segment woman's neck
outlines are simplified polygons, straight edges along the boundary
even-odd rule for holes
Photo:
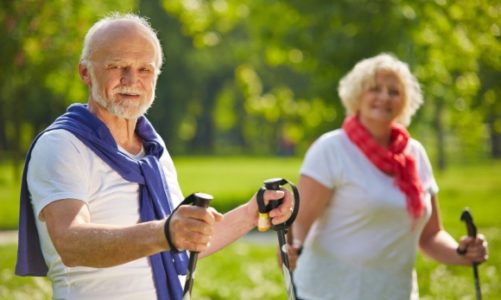
[[[386,123],[376,122],[365,119],[359,118],[360,121],[368,131],[374,139],[376,143],[385,148],[389,146],[390,142],[391,128],[391,123]]]

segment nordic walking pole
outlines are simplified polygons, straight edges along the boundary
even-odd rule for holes
[[[279,244],[279,248],[282,262],[282,269],[288,296],[288,300],[296,300],[296,290],[294,285],[293,278],[289,263],[286,238],[287,231],[294,221],[298,212],[300,203],[298,190],[293,184],[285,179],[279,178],[274,178],[263,181],[265,186],[258,191],[256,198],[258,203],[259,212],[258,231],[267,231],[270,227],[277,232],[277,236]],[[284,223],[275,225],[270,225],[267,213],[280,205],[283,199],[273,200],[269,201],[268,205],[264,204],[263,194],[267,190],[280,190],[280,185],[289,184],[293,190],[294,198],[294,204],[291,217]]]
[[[183,295],[183,300],[191,300],[191,293],[193,285],[194,279],[194,274],[196,267],[198,256],[198,252],[190,252],[188,267],[188,271],[184,288]],[[188,196],[187,200],[191,197],[193,197],[192,200],[193,205],[206,208],[209,206],[209,202],[213,199],[213,196],[208,194],[202,193],[195,193]]]
[[[462,213],[460,219],[460,220],[465,222],[467,228],[468,236],[475,238],[476,238],[477,233],[477,229],[473,221],[473,218],[471,214],[468,209],[469,208],[465,208]],[[472,264],[474,277],[474,281],[476,293],[476,298],[477,300],[481,300],[482,299],[478,269],[478,263],[474,262]]]

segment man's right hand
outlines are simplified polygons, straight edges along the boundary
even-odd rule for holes
[[[171,217],[169,229],[172,242],[177,249],[182,250],[187,250],[195,252],[200,252],[206,250],[210,244],[211,239],[214,231],[214,225],[223,219],[223,215],[211,207],[205,208],[188,205],[181,205],[174,213]]]

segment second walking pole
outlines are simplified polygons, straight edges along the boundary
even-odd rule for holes
[[[277,234],[284,278],[288,296],[288,300],[297,300],[296,291],[289,263],[286,237],[287,231],[294,221],[298,213],[300,201],[299,198],[299,193],[296,187],[292,183],[285,179],[279,178],[273,178],[264,181],[264,186],[258,192],[256,197],[258,204],[259,212],[258,231],[267,231],[270,227],[277,232]],[[273,200],[269,201],[268,205],[265,205],[263,194],[267,190],[280,190],[280,187],[288,183],[292,189],[294,197],[294,203],[291,216],[285,223],[274,225],[269,224],[268,212],[280,205],[283,199]]]
[[[468,236],[475,238],[476,238],[477,233],[477,229],[474,223],[473,222],[473,218],[471,214],[467,208],[465,208],[462,213],[460,219],[466,223],[467,230],[468,234]],[[475,288],[476,294],[476,298],[477,300],[481,300],[482,299],[478,269],[478,264],[475,262],[472,263],[474,278]]]
[[[194,274],[198,258],[198,252],[190,252],[188,267],[188,271],[184,288],[183,295],[183,300],[191,300],[191,293],[193,285],[194,278]],[[206,208],[209,206],[209,202],[213,199],[213,196],[208,194],[202,193],[194,193],[187,198],[193,197],[187,202],[192,202],[194,206],[202,207]]]

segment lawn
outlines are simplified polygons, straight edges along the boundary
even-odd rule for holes
[[[484,299],[501,299],[501,279],[499,267],[501,266],[501,219],[498,215],[501,210],[499,199],[501,192],[501,161],[464,166],[453,166],[443,173],[436,175],[440,188],[439,195],[443,224],[456,239],[466,233],[465,224],[459,220],[462,209],[466,206],[470,208],[479,231],[485,234],[489,240],[490,260],[479,268]],[[286,299],[285,291],[280,271],[276,263],[274,236],[265,242],[243,239],[222,251],[209,257],[199,261],[193,292],[193,299]],[[272,177],[284,177],[296,182],[300,160],[291,158],[206,157],[174,157],[178,170],[178,175],[185,194],[197,191],[209,193],[215,196],[214,204],[220,211],[225,211],[247,200],[261,185],[263,180]],[[422,299],[475,299],[472,272],[471,268],[442,266],[418,254],[417,269]],[[50,299],[50,287],[46,279],[21,278],[13,275],[13,268],[15,260],[15,245],[0,245],[0,300],[23,299]],[[19,188],[12,175],[12,171],[4,163],[0,168],[0,228],[15,228],[17,224],[17,193]]]

